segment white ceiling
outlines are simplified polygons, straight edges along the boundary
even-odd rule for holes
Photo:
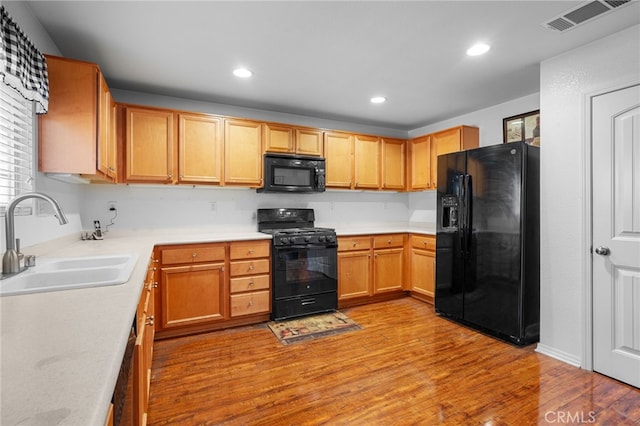
[[[542,24],[585,1],[556,1],[207,1],[126,1],[122,2],[32,1],[29,5],[64,56],[99,63],[110,87],[323,118],[409,130],[534,93],[539,92],[539,62],[639,23],[640,4],[636,1],[570,30],[562,32],[547,29]],[[467,57],[464,51],[478,40],[492,44],[489,53],[480,57]],[[255,74],[250,80],[239,80],[230,73],[239,64],[250,68]],[[374,95],[386,96],[389,100],[383,105],[370,105],[369,98]]]

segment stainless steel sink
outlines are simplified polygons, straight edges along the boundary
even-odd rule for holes
[[[138,258],[137,254],[126,254],[124,255],[115,255],[76,257],[49,259],[26,271],[9,278],[0,281],[0,296],[67,290],[81,288],[106,286],[123,284],[128,281]]]

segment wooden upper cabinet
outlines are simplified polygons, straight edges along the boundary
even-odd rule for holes
[[[479,147],[479,130],[477,127],[465,126],[456,127],[437,132],[431,135],[432,141],[432,146],[435,148],[437,156],[454,152],[475,148]]]
[[[295,128],[295,135],[296,153],[304,155],[315,156],[323,156],[323,131],[318,129],[302,128]]]
[[[207,115],[178,113],[178,182],[183,183],[220,183],[222,180],[223,120],[219,117]]]
[[[263,123],[264,148],[266,152],[270,152],[296,154],[314,156],[323,156],[323,131],[318,129],[304,128],[272,123]]]
[[[290,126],[268,123],[263,123],[263,132],[265,151],[269,152],[288,153],[295,153],[294,138],[294,128]]]
[[[116,164],[109,164],[109,159],[118,158],[109,154],[109,149],[115,149],[114,136],[110,133],[113,129],[111,120],[115,119],[111,106],[111,95],[98,66],[92,63],[73,60],[55,56],[46,55],[49,83],[49,113],[39,116],[39,157],[39,171],[46,173],[67,173],[84,175],[90,178],[111,181],[115,180]]]
[[[224,124],[225,128],[224,133],[225,158],[224,167],[224,184],[240,184],[248,186],[261,186],[262,182],[262,123],[248,120],[234,119],[225,119]]]
[[[353,181],[353,143],[354,139],[353,134],[333,132],[326,132],[324,135],[324,151],[326,162],[326,186],[329,187],[351,189]]]
[[[125,107],[125,154],[126,160],[125,181],[139,182],[175,183],[175,174],[174,160],[175,155],[174,116],[173,111],[135,107]]]
[[[372,136],[355,135],[354,140],[354,169],[355,173],[354,184],[354,188],[359,189],[379,189],[381,177],[380,168],[380,138]]]
[[[382,189],[393,190],[406,190],[406,141],[397,139],[381,138],[382,148],[382,153],[381,157],[382,161]]]
[[[112,180],[116,180],[117,176],[117,156],[116,119],[116,106],[105,80],[103,76],[99,72],[99,109],[98,120],[97,170]]]
[[[431,189],[433,181],[432,179],[431,164],[432,153],[431,144],[431,135],[424,135],[409,141],[410,169],[410,180],[408,186],[410,190],[416,190]]]

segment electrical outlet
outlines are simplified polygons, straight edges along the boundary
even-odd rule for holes
[[[211,201],[210,203],[209,201],[210,207],[210,211],[215,212],[216,210],[216,203],[215,201]]]

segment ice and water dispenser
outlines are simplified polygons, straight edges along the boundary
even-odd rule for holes
[[[444,195],[441,202],[442,210],[442,216],[441,214],[442,222],[441,226],[443,230],[451,230],[458,229],[459,219],[459,198],[454,195]]]

